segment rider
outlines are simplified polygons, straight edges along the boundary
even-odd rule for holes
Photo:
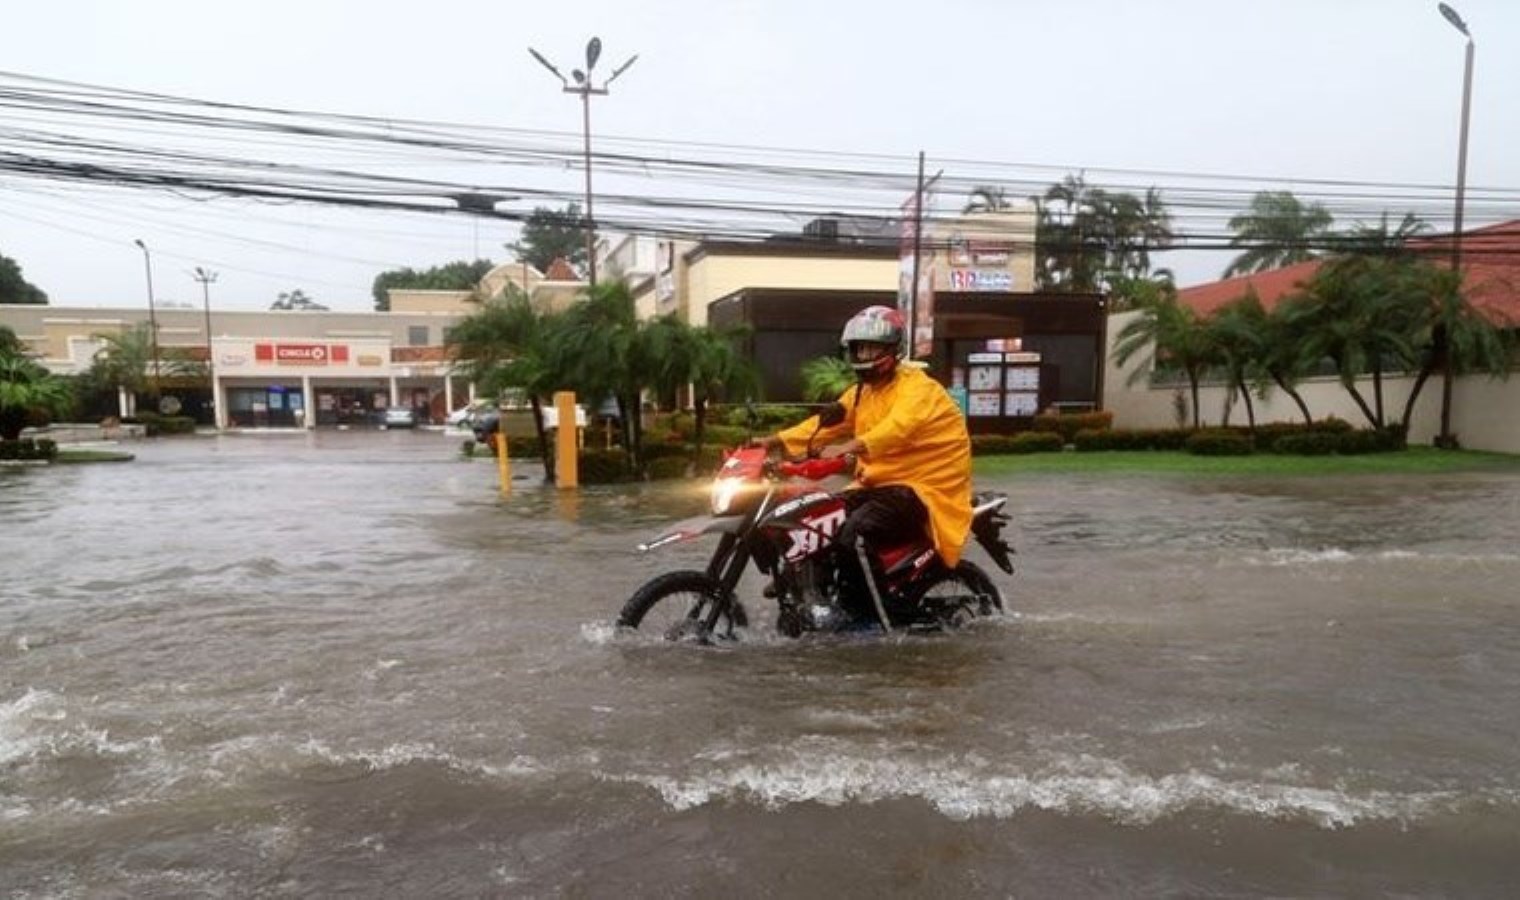
[[[871,306],[854,315],[844,327],[840,342],[859,382],[839,396],[846,415],[842,423],[817,430],[817,415],[764,441],[768,447],[783,446],[788,454],[801,454],[811,441],[825,445],[821,457],[856,456],[856,483],[845,495],[848,516],[837,537],[849,572],[859,575],[857,538],[869,549],[923,535],[926,524],[936,550],[947,566],[956,566],[972,521],[971,448],[964,418],[945,388],[916,365],[900,365],[906,331],[904,316],[895,307]]]

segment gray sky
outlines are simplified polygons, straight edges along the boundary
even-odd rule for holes
[[[1100,186],[1161,187],[1185,232],[1224,234],[1223,222],[1259,187],[1329,194],[1341,221],[1415,208],[1446,228],[1455,174],[1464,41],[1428,0],[1199,0],[931,3],[663,0],[563,4],[452,0],[227,4],[170,0],[58,2],[7,7],[4,72],[248,105],[517,129],[510,139],[569,151],[579,147],[580,107],[524,50],[532,44],[569,74],[593,33],[604,41],[600,77],[635,52],[640,58],[592,108],[597,149],[645,156],[895,171],[909,188],[918,150],[953,184],[999,181],[1013,194],[1081,168]],[[153,249],[156,294],[162,300],[200,303],[200,288],[188,275],[197,264],[219,271],[212,305],[258,310],[295,287],[336,309],[370,309],[370,281],[387,267],[423,268],[477,254],[504,261],[515,225],[456,216],[344,210],[42,181],[0,172],[0,246],[57,305],[140,305],[146,297],[138,236]],[[1468,223],[1520,218],[1520,5],[1511,0],[1455,0],[1478,42],[1468,174]],[[142,147],[174,146],[224,154],[578,196],[584,187],[579,167],[464,164],[435,156],[184,135],[117,121],[92,133]],[[887,208],[898,188],[857,191],[847,181],[683,179],[635,168],[597,175],[597,191],[655,198],[740,196],[781,207]],[[78,133],[77,123],[0,105],[0,152],[39,152],[17,142],[13,130]],[[1184,285],[1213,279],[1231,258],[1226,250],[1164,257]],[[1196,175],[1250,176],[1267,180],[1196,179]],[[959,208],[958,194],[941,198],[940,209]]]

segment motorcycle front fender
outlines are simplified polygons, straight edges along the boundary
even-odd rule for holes
[[[651,540],[637,546],[638,552],[645,553],[660,548],[694,540],[706,534],[719,533],[737,533],[743,522],[743,516],[717,516],[707,515],[695,517],[676,523]]]

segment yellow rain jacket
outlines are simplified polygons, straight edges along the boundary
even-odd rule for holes
[[[963,415],[944,387],[916,366],[901,364],[886,384],[848,388],[838,399],[847,412],[843,424],[820,430],[812,445],[817,449],[855,437],[865,445],[855,477],[860,486],[904,485],[912,489],[927,508],[934,547],[949,567],[957,564],[972,521],[971,446]],[[803,454],[818,422],[816,416],[778,433],[789,455]]]

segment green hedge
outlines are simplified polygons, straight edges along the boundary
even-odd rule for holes
[[[1247,436],[1225,429],[1205,429],[1194,433],[1186,439],[1184,446],[1187,452],[1197,455],[1212,456],[1239,456],[1250,455],[1254,449],[1252,440]]]
[[[690,463],[686,455],[646,459],[645,468],[646,474],[649,480],[668,480],[686,477]]]
[[[578,455],[578,473],[580,484],[608,484],[632,480],[632,476],[627,463],[627,457],[622,449],[615,448],[611,450],[585,449]]]
[[[1096,412],[1063,414],[1057,413],[1042,413],[1034,417],[1031,428],[1036,432],[1052,432],[1060,435],[1064,443],[1072,443],[1077,432],[1085,430],[1105,430],[1112,427],[1113,413],[1109,411],[1094,411]]]
[[[51,461],[57,458],[58,452],[56,442],[45,438],[26,438],[14,441],[0,441],[0,460],[14,460],[29,461],[36,460]]]
[[[1072,442],[1079,452],[1130,450],[1183,450],[1186,441],[1194,432],[1189,429],[1116,429],[1094,430],[1081,430],[1075,434]]]
[[[149,411],[141,411],[135,417],[136,422],[145,426],[146,435],[150,437],[169,434],[193,434],[197,424],[193,418],[186,416],[168,416]],[[128,418],[128,423],[134,420]]]
[[[995,434],[973,435],[971,439],[973,456],[979,456],[1022,454],[1045,452],[1058,452],[1063,449],[1064,443],[1060,435],[1052,432],[1025,432],[1013,435],[1003,435]]]

